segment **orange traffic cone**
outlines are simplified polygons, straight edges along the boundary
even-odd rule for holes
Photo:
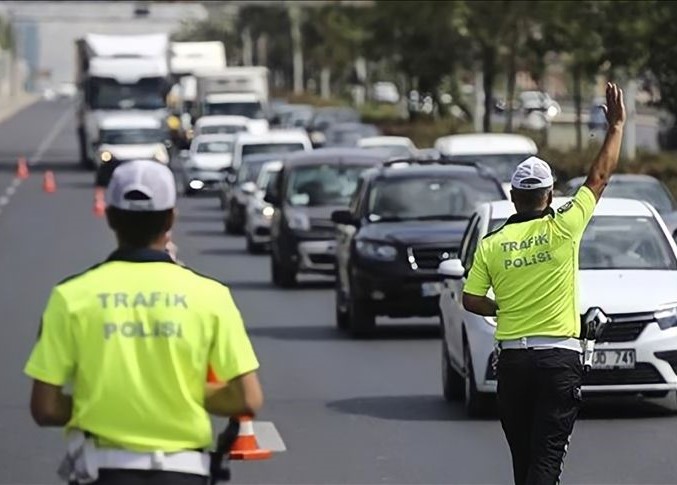
[[[103,217],[105,214],[105,208],[104,193],[101,188],[95,188],[93,212],[96,217]]]
[[[16,174],[17,178],[22,179],[27,179],[29,176],[29,172],[27,163],[25,157],[22,156],[18,158],[17,165],[17,169]]]
[[[56,184],[54,175],[52,171],[47,171],[44,173],[43,188],[44,193],[52,193],[56,192]]]
[[[240,425],[239,434],[231,448],[230,454],[230,458],[234,460],[263,460],[272,457],[272,450],[263,449],[259,448],[255,435],[251,416],[241,416],[236,418]]]

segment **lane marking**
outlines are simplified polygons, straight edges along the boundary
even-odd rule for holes
[[[70,106],[58,119],[50,131],[40,144],[32,156],[31,155],[26,163],[30,166],[34,166],[40,163],[41,159],[60,134],[66,123],[74,113],[74,107]],[[23,182],[21,178],[15,177],[10,184],[4,191],[4,195],[0,196],[0,209],[8,205],[11,199]]]

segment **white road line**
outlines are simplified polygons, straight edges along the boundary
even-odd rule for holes
[[[10,199],[8,196],[1,196],[0,199],[0,206],[4,206],[8,204]]]
[[[8,197],[11,197],[16,191],[16,186],[13,184],[8,187],[7,188],[5,192]]]
[[[16,188],[21,185],[22,181],[22,180],[17,177],[15,178],[14,178],[11,184],[11,188],[12,187]]]

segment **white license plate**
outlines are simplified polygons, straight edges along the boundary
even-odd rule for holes
[[[618,350],[595,350],[593,356],[592,367],[596,369],[631,368],[634,368],[636,361],[635,349],[620,349]]]
[[[421,292],[423,297],[435,296],[439,295],[442,291],[443,287],[443,282],[427,282],[422,284],[421,288]]]

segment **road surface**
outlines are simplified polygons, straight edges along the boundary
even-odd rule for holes
[[[267,256],[247,256],[243,239],[223,236],[217,200],[210,198],[181,199],[176,237],[182,259],[199,271],[213,275],[230,286],[245,319],[262,364],[261,374],[268,402],[258,419],[273,422],[289,449],[266,462],[243,462],[234,464],[234,483],[307,484],[495,484],[511,483],[510,460],[500,427],[496,419],[468,420],[459,405],[448,406],[440,397],[439,342],[435,327],[416,324],[384,328],[370,341],[351,341],[333,328],[333,298],[331,281],[308,278],[298,289],[283,291],[271,288]],[[63,452],[61,431],[38,429],[30,419],[27,403],[30,383],[21,372],[37,333],[39,318],[51,285],[99,261],[113,249],[113,239],[102,220],[92,216],[92,174],[77,168],[72,108],[67,101],[40,101],[0,124],[0,197],[8,198],[0,213],[0,346],[0,436],[0,484],[57,484],[55,470]],[[665,406],[631,401],[622,403],[598,402],[590,405],[577,425],[565,466],[564,483],[601,484],[675,483],[677,419]],[[30,178],[19,185],[13,184],[16,156],[25,155],[32,162]],[[55,194],[42,193],[41,170],[55,171],[58,188]]]

